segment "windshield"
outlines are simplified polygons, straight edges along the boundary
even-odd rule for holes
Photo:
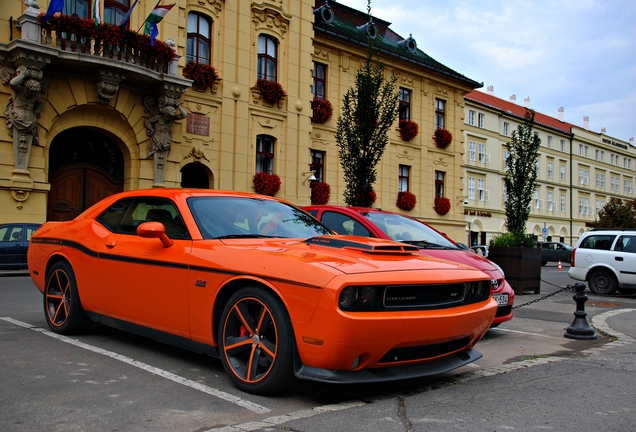
[[[188,204],[204,239],[278,237],[303,238],[324,235],[332,235],[332,231],[303,211],[297,208],[281,202],[268,200],[260,198],[232,197],[199,197],[188,199]]]
[[[423,248],[432,247],[438,247],[458,249],[456,245],[439,233],[426,225],[413,219],[401,215],[376,212],[370,212],[366,213],[361,213],[393,240],[413,244]]]

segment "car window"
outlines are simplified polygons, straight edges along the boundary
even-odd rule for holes
[[[38,225],[28,225],[27,228],[27,232],[26,230],[27,237],[26,241],[29,242],[30,242],[31,237],[33,234],[39,227]]]
[[[621,251],[625,252],[636,253],[636,236],[628,236],[622,235],[617,241],[615,247],[615,251]]]
[[[146,197],[140,198],[131,198],[118,201],[111,206],[101,215],[96,219],[102,224],[115,233],[136,235],[138,226],[145,222],[155,221],[160,222],[164,225],[166,234],[170,239],[189,239],[190,237],[186,227],[175,205],[169,200]]]
[[[5,242],[20,242],[22,237],[22,225],[7,225],[9,226],[4,226],[0,228],[0,241]]]
[[[321,222],[337,233],[343,235],[352,235],[370,237],[374,237],[368,229],[367,229],[359,222],[347,215],[331,211],[327,211],[322,214]]]
[[[416,242],[424,243],[457,249],[459,248],[444,236],[433,229],[422,223],[408,217],[397,214],[393,214],[377,212],[362,213],[372,221],[375,225],[392,239],[396,241],[409,242],[418,243]]]
[[[317,236],[333,234],[331,230],[302,210],[296,207],[281,202],[257,198],[225,197],[198,197],[188,199],[188,204],[201,233],[205,239],[249,237],[274,237],[307,238]]]
[[[617,235],[606,235],[596,234],[588,236],[584,239],[579,247],[585,249],[607,250],[609,251]]]

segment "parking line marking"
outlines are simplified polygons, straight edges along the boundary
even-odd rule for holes
[[[562,339],[557,337],[541,334],[539,334],[521,331],[509,329],[501,328],[495,328],[493,329],[488,330],[490,331],[494,330],[496,331],[500,331],[516,333],[528,335],[533,336],[544,337],[549,338],[560,339]]]
[[[165,378],[179,384],[183,385],[245,408],[251,411],[262,414],[270,412],[270,409],[230,394],[188,379],[120,354],[90,345],[68,337],[54,333],[48,330],[7,317],[0,317],[4,321],[29,329],[70,344],[105,356]]]

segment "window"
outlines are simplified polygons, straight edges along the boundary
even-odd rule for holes
[[[468,121],[469,125],[474,126],[475,124],[475,111],[469,110]]]
[[[596,199],[596,205],[595,214],[597,215],[604,206],[604,204],[603,200]]]
[[[484,179],[480,178],[479,180],[478,178],[478,200],[482,202],[485,201],[485,190],[484,183],[485,185]]]
[[[274,138],[270,136],[264,135],[258,135],[257,138],[256,161],[256,172],[265,172],[273,175],[274,151]]]
[[[620,183],[620,179],[617,177],[611,176],[611,191],[614,192],[619,192]]]
[[[566,197],[565,193],[561,193],[560,196],[560,211],[561,213],[565,213],[566,205]]]
[[[589,148],[590,147],[586,146],[584,148],[584,157],[587,158],[589,157]]]
[[[509,124],[508,122],[504,122],[503,125],[503,135],[505,136],[509,136]]]
[[[601,151],[600,154],[600,162],[604,162],[604,151]]]
[[[625,157],[623,157],[623,168],[627,168],[627,158]]]
[[[552,136],[548,135],[547,138],[547,148],[551,149],[552,147]]]
[[[469,161],[475,161],[476,159],[476,155],[475,157],[476,151],[476,143],[473,141],[469,141]]]
[[[479,144],[478,145],[478,160],[480,163],[484,163],[486,162],[485,151],[485,144],[481,143]]]
[[[605,174],[601,174],[601,179],[600,188],[603,190],[605,190]]]
[[[600,188],[600,175],[601,175],[600,173],[596,173],[596,188]]]
[[[188,13],[187,44],[186,63],[191,62],[195,62],[205,64],[210,64],[210,55],[211,25],[209,20],[204,16],[197,13]]]
[[[400,87],[399,90],[399,121],[406,121],[410,120],[410,108],[411,90]]]
[[[266,35],[260,35],[258,38],[258,62],[257,79],[264,79],[270,81],[277,81],[277,43],[275,39]]]
[[[614,164],[614,156],[612,153],[610,156],[610,162],[613,166]]]
[[[409,179],[410,167],[405,165],[399,165],[398,191],[401,192],[409,191]]]
[[[507,150],[504,150],[503,159],[504,164],[503,168],[506,173],[509,169],[508,164],[508,161],[507,163],[510,154],[509,153]]]
[[[595,152],[595,160],[598,161],[599,161],[600,154],[600,150],[596,149]]]
[[[473,200],[474,200],[475,196],[475,178],[473,177],[469,177],[468,180],[468,199]]]
[[[579,145],[579,156],[583,156],[583,145]]]
[[[554,212],[553,203],[553,191],[552,193],[551,191],[547,193],[547,199],[548,211],[552,212],[553,210]]]
[[[478,116],[478,127],[480,128],[484,128],[485,124],[485,114],[481,113],[479,113]]]
[[[440,99],[435,99],[435,130],[441,129],[445,127],[445,101]]]
[[[552,179],[553,177],[553,161],[552,163],[551,161],[547,163],[547,173],[548,179]]]
[[[508,196],[507,187],[505,183],[503,185],[503,199],[504,203],[508,201]]]
[[[561,152],[565,152],[565,140],[561,139],[560,142],[560,150]]]
[[[130,0],[105,0],[104,5],[104,22],[116,25],[119,25],[127,12],[128,12],[130,5]],[[127,27],[130,26],[128,22]]]
[[[338,234],[343,235],[352,235],[368,237],[374,236],[359,222],[349,216],[334,212],[325,212],[322,217],[321,222]]]
[[[136,235],[138,226],[143,223],[151,221],[160,222],[164,225],[166,234],[169,238],[176,239],[190,239],[189,234],[176,207],[171,201],[154,198],[141,197],[137,198],[127,198],[118,201],[109,208],[101,215],[96,219],[103,225],[111,231],[117,234],[123,234]]]
[[[435,196],[438,197],[443,197],[444,195],[444,184],[445,172],[437,171],[435,171]]]
[[[579,169],[579,184],[582,185],[589,185],[589,170],[585,169]]]
[[[540,206],[539,191],[540,190],[536,189],[534,191],[534,208],[539,210]]]
[[[562,182],[566,181],[566,166],[563,164],[561,164],[560,167],[560,178]]]
[[[324,168],[325,152],[321,151],[313,150],[310,149],[310,157],[311,159],[310,170],[314,171],[314,175],[316,179],[321,182],[324,181]]]
[[[326,94],[326,82],[327,72],[326,74],[327,66],[320,63],[314,62],[314,67],[312,73],[313,81],[312,92],[314,96],[320,98],[324,99]]]
[[[85,19],[90,17],[90,4],[88,0],[64,0],[64,4],[63,13],[67,15],[75,15],[81,18],[85,18]]]

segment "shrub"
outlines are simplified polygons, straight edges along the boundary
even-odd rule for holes
[[[396,205],[399,208],[406,211],[410,211],[415,207],[416,203],[416,196],[412,193],[408,191],[403,191],[398,193]]]
[[[259,172],[254,175],[253,180],[254,185],[256,193],[264,195],[273,196],[277,194],[280,189],[281,185],[281,181],[280,177],[276,174],[271,174],[264,172]]]
[[[417,136],[419,131],[419,126],[416,122],[409,120],[401,120],[399,123],[400,132],[401,138],[405,141],[409,141]]]

